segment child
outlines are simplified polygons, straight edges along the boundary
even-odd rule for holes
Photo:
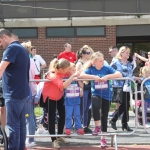
[[[92,79],[96,81],[91,81],[92,102],[93,117],[95,122],[95,129],[93,133],[93,135],[98,135],[98,132],[102,131],[100,132],[104,135],[107,131],[107,121],[110,104],[110,102],[112,98],[112,94],[111,94],[109,82],[107,80],[111,79],[116,78],[122,77],[121,73],[120,73],[109,66],[108,65],[104,65],[104,58],[103,54],[99,52],[95,52],[91,57],[91,61],[87,64],[87,68],[84,72],[86,73],[81,75],[80,74],[80,78]],[[101,139],[101,147],[103,148],[107,147],[105,136],[102,136]],[[101,119],[101,128],[100,125],[100,117]],[[101,116],[100,113],[100,108],[101,110]]]
[[[147,108],[149,108],[150,106],[150,98],[146,99],[145,100],[144,106],[145,118],[145,122],[146,128],[150,128],[150,124],[147,120]],[[143,79],[146,78],[150,77],[150,67],[146,66],[142,68],[142,73]],[[144,85],[150,94],[150,80],[146,80],[148,81],[145,81]]]
[[[67,73],[70,66],[70,62],[65,59],[59,59],[61,60],[56,60],[54,64],[54,71],[48,73],[46,79],[50,80],[50,82],[45,82],[44,85],[42,93],[44,103],[45,101],[48,113],[48,119],[49,123],[48,126],[48,130],[51,135],[54,135],[55,133],[55,119],[56,111],[57,109],[59,114],[58,129],[58,134],[63,134],[63,130],[65,123],[65,114],[64,99],[63,97],[64,93],[64,89],[68,87],[74,78],[75,77],[79,76],[80,72],[73,73],[64,83],[62,78],[64,78],[66,73]],[[56,148],[60,148],[58,141],[66,143],[69,143],[63,138],[61,138],[51,137],[52,141],[52,147]]]
[[[81,95],[80,94],[80,88],[83,89],[83,83],[80,81],[72,81],[70,85],[66,88],[65,97],[65,104],[64,102],[66,113],[66,134],[69,135],[71,134],[71,130],[70,130],[72,126],[72,117],[74,117],[75,127],[75,128],[77,132],[77,134],[83,135],[84,133],[83,129],[82,129],[80,113],[80,96],[83,96]],[[76,67],[74,63],[71,63],[71,65],[68,72],[70,77],[72,75],[76,72]]]

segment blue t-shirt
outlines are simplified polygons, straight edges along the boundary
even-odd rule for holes
[[[144,85],[147,89],[150,95],[150,80],[146,80],[148,81],[145,81]],[[144,101],[146,102],[150,102],[150,98],[149,98]]]
[[[105,81],[107,82],[102,84],[103,85],[99,85],[101,82],[98,83],[94,81],[91,81],[91,89],[92,95],[96,95],[101,97],[107,100],[111,100],[112,98],[112,84],[111,86],[109,81]],[[115,73],[116,71],[114,69],[107,65],[106,67],[105,65],[99,70],[98,70],[93,66],[89,68],[86,70],[85,71],[86,74],[95,75],[100,76],[98,77],[102,77],[106,75]],[[100,87],[102,88],[99,88]]]
[[[80,103],[80,98],[79,93],[80,95],[80,89],[79,85],[77,81],[72,81],[70,85],[66,88],[65,93],[65,100],[64,105],[68,106],[69,104],[69,106],[72,105],[79,105]]]
[[[17,41],[13,42],[6,48],[6,49],[3,55],[2,61],[6,61],[11,63],[7,66],[7,67],[2,77],[3,83],[2,81],[3,91],[3,97],[6,99],[14,98],[17,99],[21,99],[26,97],[30,95],[29,80],[29,71],[30,63],[29,56],[26,49]]]

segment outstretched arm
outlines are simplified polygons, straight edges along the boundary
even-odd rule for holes
[[[144,62],[148,61],[148,59],[144,57],[139,55],[140,54],[135,53],[136,58],[137,57],[143,61],[146,61]]]

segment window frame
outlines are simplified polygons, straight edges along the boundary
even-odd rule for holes
[[[7,28],[5,29],[9,29],[10,32],[15,34],[18,36],[19,39],[32,39],[30,38],[34,39],[38,39],[38,27],[26,27],[28,28],[24,27],[18,28],[14,27],[16,28],[12,27],[14,28]],[[13,29],[14,29],[36,29],[36,36],[27,36],[19,37],[20,36],[15,33],[11,31],[13,31]]]
[[[58,27],[52,26],[54,27],[46,27],[46,38],[71,38],[76,37],[74,38],[83,37],[106,37],[106,26],[73,26],[75,27],[71,26],[60,27],[56,26]],[[74,36],[48,36],[47,32],[48,28],[74,28]],[[77,35],[77,28],[94,28],[95,27],[103,27],[104,29],[104,35],[87,35],[89,36],[81,35]]]

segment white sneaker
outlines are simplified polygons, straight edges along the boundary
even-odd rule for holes
[[[30,142],[32,143],[26,143],[26,147],[29,148],[36,146],[35,142]]]
[[[43,134],[48,133],[47,129],[46,131],[43,127],[39,128],[38,127],[37,133],[39,134]]]
[[[150,124],[148,123],[144,125],[147,127],[145,128],[150,128]]]

